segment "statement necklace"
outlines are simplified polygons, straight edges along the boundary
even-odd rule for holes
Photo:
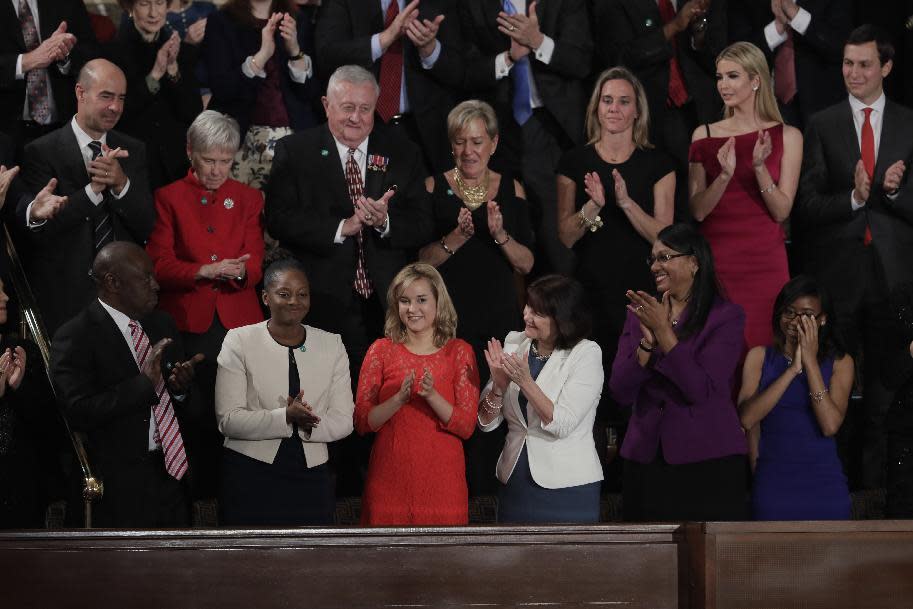
[[[480,184],[476,186],[468,186],[465,182],[459,168],[455,166],[453,176],[455,185],[460,193],[462,199],[466,207],[472,211],[474,211],[487,201],[487,196],[489,188],[489,172],[487,168]]]
[[[531,352],[535,359],[541,362],[544,362],[548,360],[551,354],[545,355],[544,356],[539,354],[536,344],[536,341],[532,341],[530,345]]]

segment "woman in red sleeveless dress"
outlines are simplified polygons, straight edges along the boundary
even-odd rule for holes
[[[745,335],[747,348],[771,342],[771,319],[773,303],[779,291],[789,278],[782,223],[788,218],[796,193],[802,158],[802,135],[796,128],[784,125],[774,97],[770,73],[763,53],[751,43],[739,42],[726,48],[717,59],[717,87],[725,106],[724,119],[712,124],[699,126],[694,132],[689,157],[689,183],[690,207],[712,249],[720,281],[728,298],[743,307],[746,314]]]

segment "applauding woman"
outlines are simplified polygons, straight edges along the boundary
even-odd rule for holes
[[[854,362],[844,351],[834,333],[836,325],[828,298],[811,277],[799,276],[787,283],[780,292],[774,306],[773,328],[774,342],[771,346],[753,348],[746,357],[739,403],[742,425],[752,436],[752,460],[755,466],[752,500],[753,517],[758,520],[817,520],[850,518],[850,496],[834,438],[844,419],[854,378]]]
[[[777,292],[789,277],[782,223],[789,217],[797,189],[802,157],[802,135],[796,128],[784,125],[774,97],[770,74],[764,54],[749,42],[737,42],[724,50],[717,59],[717,87],[725,106],[725,118],[718,122],[698,127],[693,135],[690,153],[689,178],[690,208],[712,250],[718,264],[719,278],[728,298],[744,308],[746,315],[745,337],[748,347],[770,344],[771,340],[769,321]]]
[[[702,236],[688,224],[674,224],[659,232],[648,261],[660,296],[659,300],[644,291],[628,291],[628,314],[608,384],[618,404],[634,408],[621,450],[625,462],[623,497],[625,519],[634,521],[719,520],[742,520],[746,515],[745,455],[748,448],[733,401],[737,365],[743,349],[744,314],[740,307],[721,298],[710,248]]]
[[[508,333],[503,348],[498,340],[492,338],[485,353],[491,376],[480,406],[479,425],[483,431],[493,431],[506,419],[508,423],[508,436],[497,465],[497,477],[501,482],[498,520],[502,523],[559,522],[593,523],[599,521],[599,501],[602,471],[594,443],[593,424],[603,384],[603,372],[600,346],[585,338],[592,327],[584,289],[579,282],[563,276],[549,275],[532,282],[527,292],[528,303],[524,310],[525,331]]]
[[[439,273],[429,264],[415,263],[402,268],[388,289],[385,337],[371,344],[361,368],[356,397],[355,426],[359,434],[376,433],[370,459],[363,500],[361,523],[367,525],[456,525],[468,523],[468,499],[462,443],[474,430],[479,392],[478,372],[471,347],[464,341],[454,338],[457,320],[450,297]]]
[[[216,406],[220,429],[225,437],[221,502],[224,524],[291,526],[333,524],[335,506],[333,480],[328,465],[327,443],[347,437],[352,431],[353,404],[347,354],[339,336],[302,323],[310,308],[310,286],[301,264],[286,258],[269,265],[264,275],[263,301],[270,310],[270,320],[229,331],[218,359],[219,368],[216,389]]]

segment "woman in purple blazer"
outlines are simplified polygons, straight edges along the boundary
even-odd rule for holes
[[[747,444],[732,397],[737,370],[744,348],[743,334],[745,317],[742,308],[722,298],[716,277],[712,255],[706,240],[690,225],[674,224],[660,231],[648,259],[660,299],[641,291],[628,291],[629,311],[612,370],[609,387],[618,404],[634,408],[620,454],[626,459],[623,486],[624,518],[631,521],[732,520],[747,519],[746,470]]]

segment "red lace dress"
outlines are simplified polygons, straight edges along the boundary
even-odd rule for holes
[[[416,379],[411,398],[376,433],[370,458],[362,505],[361,524],[366,525],[460,525],[468,523],[468,497],[462,440],[469,438],[475,427],[479,396],[479,376],[472,348],[463,340],[453,339],[434,354],[417,356],[400,343],[384,338],[373,342],[362,365],[356,394],[355,429],[362,435],[369,433],[368,415],[371,409],[395,394],[410,371],[414,371]],[[424,399],[415,394],[425,368],[430,369],[437,392],[454,407],[448,424],[442,423]]]
[[[771,321],[773,305],[779,291],[789,279],[789,273],[782,226],[771,217],[762,198],[752,166],[752,155],[757,136],[755,132],[734,136],[737,162],[734,174],[716,207],[699,226],[709,244],[713,254],[718,277],[729,300],[743,307],[746,314],[745,335],[747,348],[770,344],[772,340]],[[703,164],[708,185],[720,174],[721,170],[717,155],[719,148],[727,141],[728,137],[709,137],[691,143],[690,162]],[[781,159],[783,154],[783,125],[778,125],[769,129],[773,151],[764,162],[774,182],[779,181]]]

